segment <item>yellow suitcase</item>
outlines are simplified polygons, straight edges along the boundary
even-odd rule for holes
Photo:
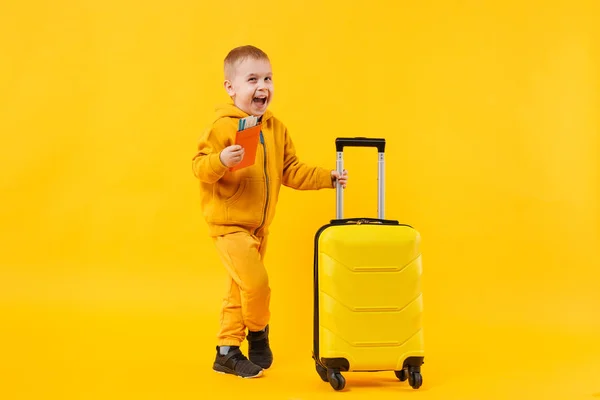
[[[393,220],[385,219],[384,212],[385,185],[384,181],[385,161],[385,139],[359,138],[337,138],[336,142],[337,158],[337,170],[343,171],[343,147],[377,147],[379,160],[378,187],[378,218],[343,218],[343,191],[339,185],[336,190],[337,218],[320,228],[315,236],[314,263],[314,341],[313,356],[317,372],[323,381],[328,382],[336,391],[345,388],[345,379],[341,372],[393,371],[400,381],[408,380],[411,387],[418,389],[422,383],[421,367],[424,359],[422,320],[421,263],[420,234],[412,227]]]

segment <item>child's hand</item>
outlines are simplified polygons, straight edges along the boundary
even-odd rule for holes
[[[223,164],[228,167],[232,167],[238,164],[243,160],[244,154],[244,150],[242,146],[238,145],[232,145],[223,149],[220,154],[220,159]]]
[[[340,173],[336,170],[332,170],[331,173],[332,180],[335,185],[336,179],[341,184],[342,188],[346,188],[347,183],[348,179],[348,174],[347,170],[343,170],[343,172],[340,176]]]

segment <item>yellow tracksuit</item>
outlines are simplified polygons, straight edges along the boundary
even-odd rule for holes
[[[281,184],[299,190],[315,190],[335,187],[329,169],[307,165],[299,161],[286,126],[268,110],[262,117],[261,136],[256,155],[255,162],[252,166],[232,172],[221,163],[219,156],[222,149],[234,144],[239,119],[249,115],[232,104],[216,107],[216,116],[211,126],[205,130],[198,143],[198,151],[193,160],[193,171],[200,183],[201,207],[219,255],[228,273],[227,290],[221,313],[221,326],[217,341],[220,346],[239,346],[245,338],[245,329],[256,331],[263,329],[269,322],[270,287],[264,261],[269,226],[273,219]]]

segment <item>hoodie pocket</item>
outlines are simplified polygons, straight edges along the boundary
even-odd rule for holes
[[[226,205],[234,204],[243,194],[247,183],[247,179],[245,179],[241,181],[233,195],[225,200]]]
[[[263,217],[265,200],[265,180],[258,178],[247,178],[242,180],[236,192],[225,202],[227,218],[228,222],[246,225],[257,226],[261,223]]]

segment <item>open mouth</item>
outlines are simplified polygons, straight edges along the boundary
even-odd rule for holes
[[[263,106],[266,104],[267,98],[266,96],[258,96],[253,98],[253,102],[258,104],[259,105]]]

